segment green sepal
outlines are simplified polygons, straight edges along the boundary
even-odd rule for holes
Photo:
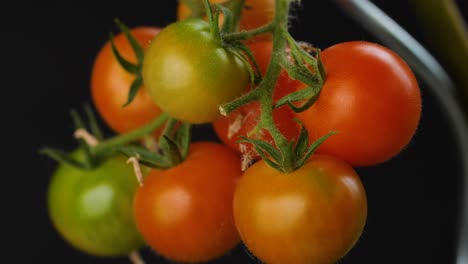
[[[210,26],[211,35],[222,45],[222,41],[221,34],[218,22],[219,20],[219,11],[215,9],[213,13],[213,7],[209,2],[209,0],[203,0],[206,15],[208,19]]]
[[[164,169],[170,168],[172,166],[170,161],[163,155],[161,153],[153,152],[144,147],[135,145],[124,145],[119,147],[119,151],[128,157],[137,157],[138,161],[143,164],[149,167]]]
[[[183,160],[185,160],[189,152],[189,149],[191,141],[191,130],[192,126],[190,123],[186,122],[182,122],[177,130],[175,135],[174,138],[179,147],[180,154]]]
[[[230,9],[223,5],[217,4],[214,6],[221,11],[223,13],[224,17],[224,21],[221,29],[221,33],[222,35],[233,32],[234,30],[234,22],[232,13]]]
[[[301,126],[300,132],[295,148],[295,157],[302,157],[302,155],[306,152],[309,145],[309,137],[308,132],[303,125],[298,119],[293,119],[297,122],[300,123],[300,128]]]
[[[169,160],[171,166],[175,166],[183,161],[183,159],[178,146],[176,142],[172,139],[169,137],[165,135],[163,135],[159,141],[159,145],[160,149],[165,157]]]
[[[243,55],[241,55],[244,60],[243,60],[246,65],[250,75],[251,84],[258,84],[262,81],[262,76],[260,68],[252,52],[248,46],[242,42],[240,41],[235,41],[232,45],[236,50],[236,54],[238,49],[239,50],[241,50]],[[253,69],[249,61],[253,63],[254,67]]]
[[[52,148],[48,147],[43,147],[45,148],[40,149],[39,153],[45,155],[54,160],[60,163],[63,163],[71,166],[77,168],[85,170],[89,170],[93,168],[90,164],[84,161],[80,161],[76,159],[71,155],[62,150]]]
[[[331,136],[337,133],[336,131],[332,131],[316,140],[312,143],[304,154],[301,158],[297,160],[296,165],[295,167],[298,168],[304,165],[304,164],[316,150],[323,142]]]
[[[136,56],[137,60],[137,65],[142,65],[144,57],[144,50],[142,47],[130,32],[130,29],[123,23],[118,19],[115,19],[115,22],[119,28],[126,37],[130,44]]]
[[[310,107],[318,99],[321,89],[316,86],[309,86],[305,88],[298,91],[293,92],[279,99],[274,106],[274,110],[286,104],[295,112],[298,113],[304,111]],[[302,101],[306,99],[306,102],[299,106],[293,105],[294,102]]]
[[[307,87],[298,91],[289,94],[279,99],[274,107],[275,109],[286,104],[296,113],[304,111],[310,107],[311,105],[315,103],[319,96],[322,88],[325,76],[325,69],[321,60],[319,49],[314,49],[318,56],[315,58],[301,48],[288,33],[285,33],[291,50],[291,56],[294,63],[284,60],[281,62],[281,66],[286,70],[290,78],[297,80],[305,84]],[[295,105],[294,102],[304,101],[305,99],[306,102],[299,106]],[[312,66],[312,70],[308,68]]]
[[[84,106],[84,108],[86,115],[88,119],[89,126],[91,134],[99,141],[102,141],[104,138],[103,133],[98,123],[96,114],[92,109],[91,107],[87,102]]]
[[[129,90],[127,101],[123,106],[124,107],[128,106],[133,100],[137,94],[139,90],[142,86],[143,84],[143,80],[141,75],[137,75],[137,77],[132,83]]]
[[[245,0],[229,0],[220,4],[221,5],[225,6],[231,11],[232,15],[232,24],[231,28],[229,32],[235,32],[239,30],[239,26],[242,14],[243,11],[246,6],[245,4]]]
[[[121,31],[125,36],[130,44],[135,55],[137,59],[137,64],[132,63],[127,60],[123,58],[117,49],[114,42],[114,37],[112,33],[110,33],[110,42],[113,54],[118,62],[122,67],[126,71],[136,76],[129,89],[127,100],[123,106],[124,107],[128,106],[133,100],[139,90],[143,84],[143,80],[141,70],[144,58],[144,50],[142,46],[138,42],[131,33],[129,28],[123,23],[119,20],[115,18],[115,22]]]
[[[279,150],[270,144],[266,142],[261,140],[253,139],[242,136],[240,140],[236,141],[239,143],[249,143],[253,145],[257,152],[266,163],[272,167],[278,170],[282,170],[280,165],[278,164],[282,164],[283,157]]]
[[[114,42],[114,37],[113,33],[109,33],[109,41],[111,45],[111,49],[114,56],[123,69],[128,72],[134,74],[139,74],[140,68],[139,70],[139,66],[128,61],[124,58],[121,55],[117,49]]]
[[[317,68],[319,73],[322,80],[325,81],[326,77],[326,70],[321,57],[321,51],[319,50],[318,49],[316,57],[317,63]]]
[[[83,161],[86,165],[88,167],[93,167],[95,163],[93,159],[93,155],[91,154],[90,147],[84,140],[80,139],[78,140],[79,144],[79,148],[83,149],[84,155],[84,161]],[[76,110],[72,109],[70,113],[74,124],[75,130],[75,131],[79,129],[87,129],[87,126],[86,126],[84,121],[81,116],[80,116]]]

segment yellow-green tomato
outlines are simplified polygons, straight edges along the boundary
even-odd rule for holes
[[[239,96],[248,85],[250,79],[246,64],[232,51],[222,46],[220,42],[211,33],[209,24],[201,19],[190,19],[176,22],[163,29],[152,41],[145,53],[142,72],[145,86],[148,90],[154,102],[165,112],[177,119],[193,123],[205,123],[213,121],[220,116],[218,108],[221,104],[232,100]]]
[[[123,157],[113,157],[106,161],[96,169],[88,170],[83,170],[64,164],[59,165],[51,179],[48,191],[48,203],[49,215],[55,228],[64,239],[74,247],[90,255],[103,256],[124,256],[137,249],[142,247],[144,243],[136,227],[133,216],[133,198],[138,185],[131,166],[127,165]],[[76,157],[83,158],[81,152],[76,151],[72,154]]]

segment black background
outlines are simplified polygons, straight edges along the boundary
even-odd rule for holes
[[[118,32],[112,19],[119,18],[129,26],[150,25],[162,27],[175,21],[176,1],[133,1],[94,2],[77,1],[18,1],[0,9],[1,35],[1,104],[3,152],[0,197],[1,209],[0,224],[0,261],[15,259],[13,263],[128,263],[127,258],[107,259],[95,258],[82,254],[65,243],[52,227],[47,215],[46,200],[47,185],[56,163],[38,153],[38,149],[46,145],[70,149],[76,145],[72,137],[73,126],[69,115],[70,108],[80,108],[84,102],[90,102],[90,72],[94,57],[111,32]],[[455,254],[456,220],[458,215],[461,174],[459,151],[453,139],[453,132],[438,101],[422,81],[423,113],[419,129],[410,145],[397,157],[381,165],[358,169],[367,191],[369,206],[368,222],[362,239],[340,263],[453,263]],[[304,0],[302,6],[294,8],[291,31],[295,39],[307,41],[323,49],[340,41],[359,40],[378,41],[355,23],[331,1]],[[406,1],[373,1],[431,50],[426,38]],[[220,262],[227,263],[254,263],[240,247]],[[196,127],[194,140],[215,139],[210,127]],[[155,254],[146,249],[142,253],[149,263],[160,263]],[[460,8],[466,11],[467,1],[459,0]]]

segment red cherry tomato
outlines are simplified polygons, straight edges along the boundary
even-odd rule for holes
[[[355,166],[370,166],[386,161],[401,152],[410,141],[414,134],[419,122],[421,111],[421,96],[417,81],[409,66],[395,52],[377,44],[361,41],[337,44],[324,50],[321,54],[327,75],[322,91],[317,101],[305,112],[298,114],[298,118],[303,122],[310,135],[312,141],[332,131],[338,131],[338,133],[329,138],[318,148],[317,153],[329,154],[340,158]]]

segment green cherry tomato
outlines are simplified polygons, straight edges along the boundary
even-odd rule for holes
[[[220,116],[218,108],[221,104],[229,101],[239,96],[248,85],[250,79],[247,67],[239,56],[223,46],[211,33],[209,24],[201,19],[189,19],[182,21],[176,22],[163,29],[152,41],[145,54],[143,65],[143,77],[145,85],[155,103],[165,112],[177,119],[193,123],[209,123]]]
[[[103,256],[124,256],[145,245],[136,227],[133,217],[133,197],[138,185],[131,166],[127,165],[123,157],[113,157],[106,161],[96,169],[90,170],[83,170],[64,164],[59,165],[51,180],[48,191],[48,204],[49,214],[54,226],[66,241],[76,248],[90,255]],[[83,158],[82,152],[75,151],[73,155]]]

